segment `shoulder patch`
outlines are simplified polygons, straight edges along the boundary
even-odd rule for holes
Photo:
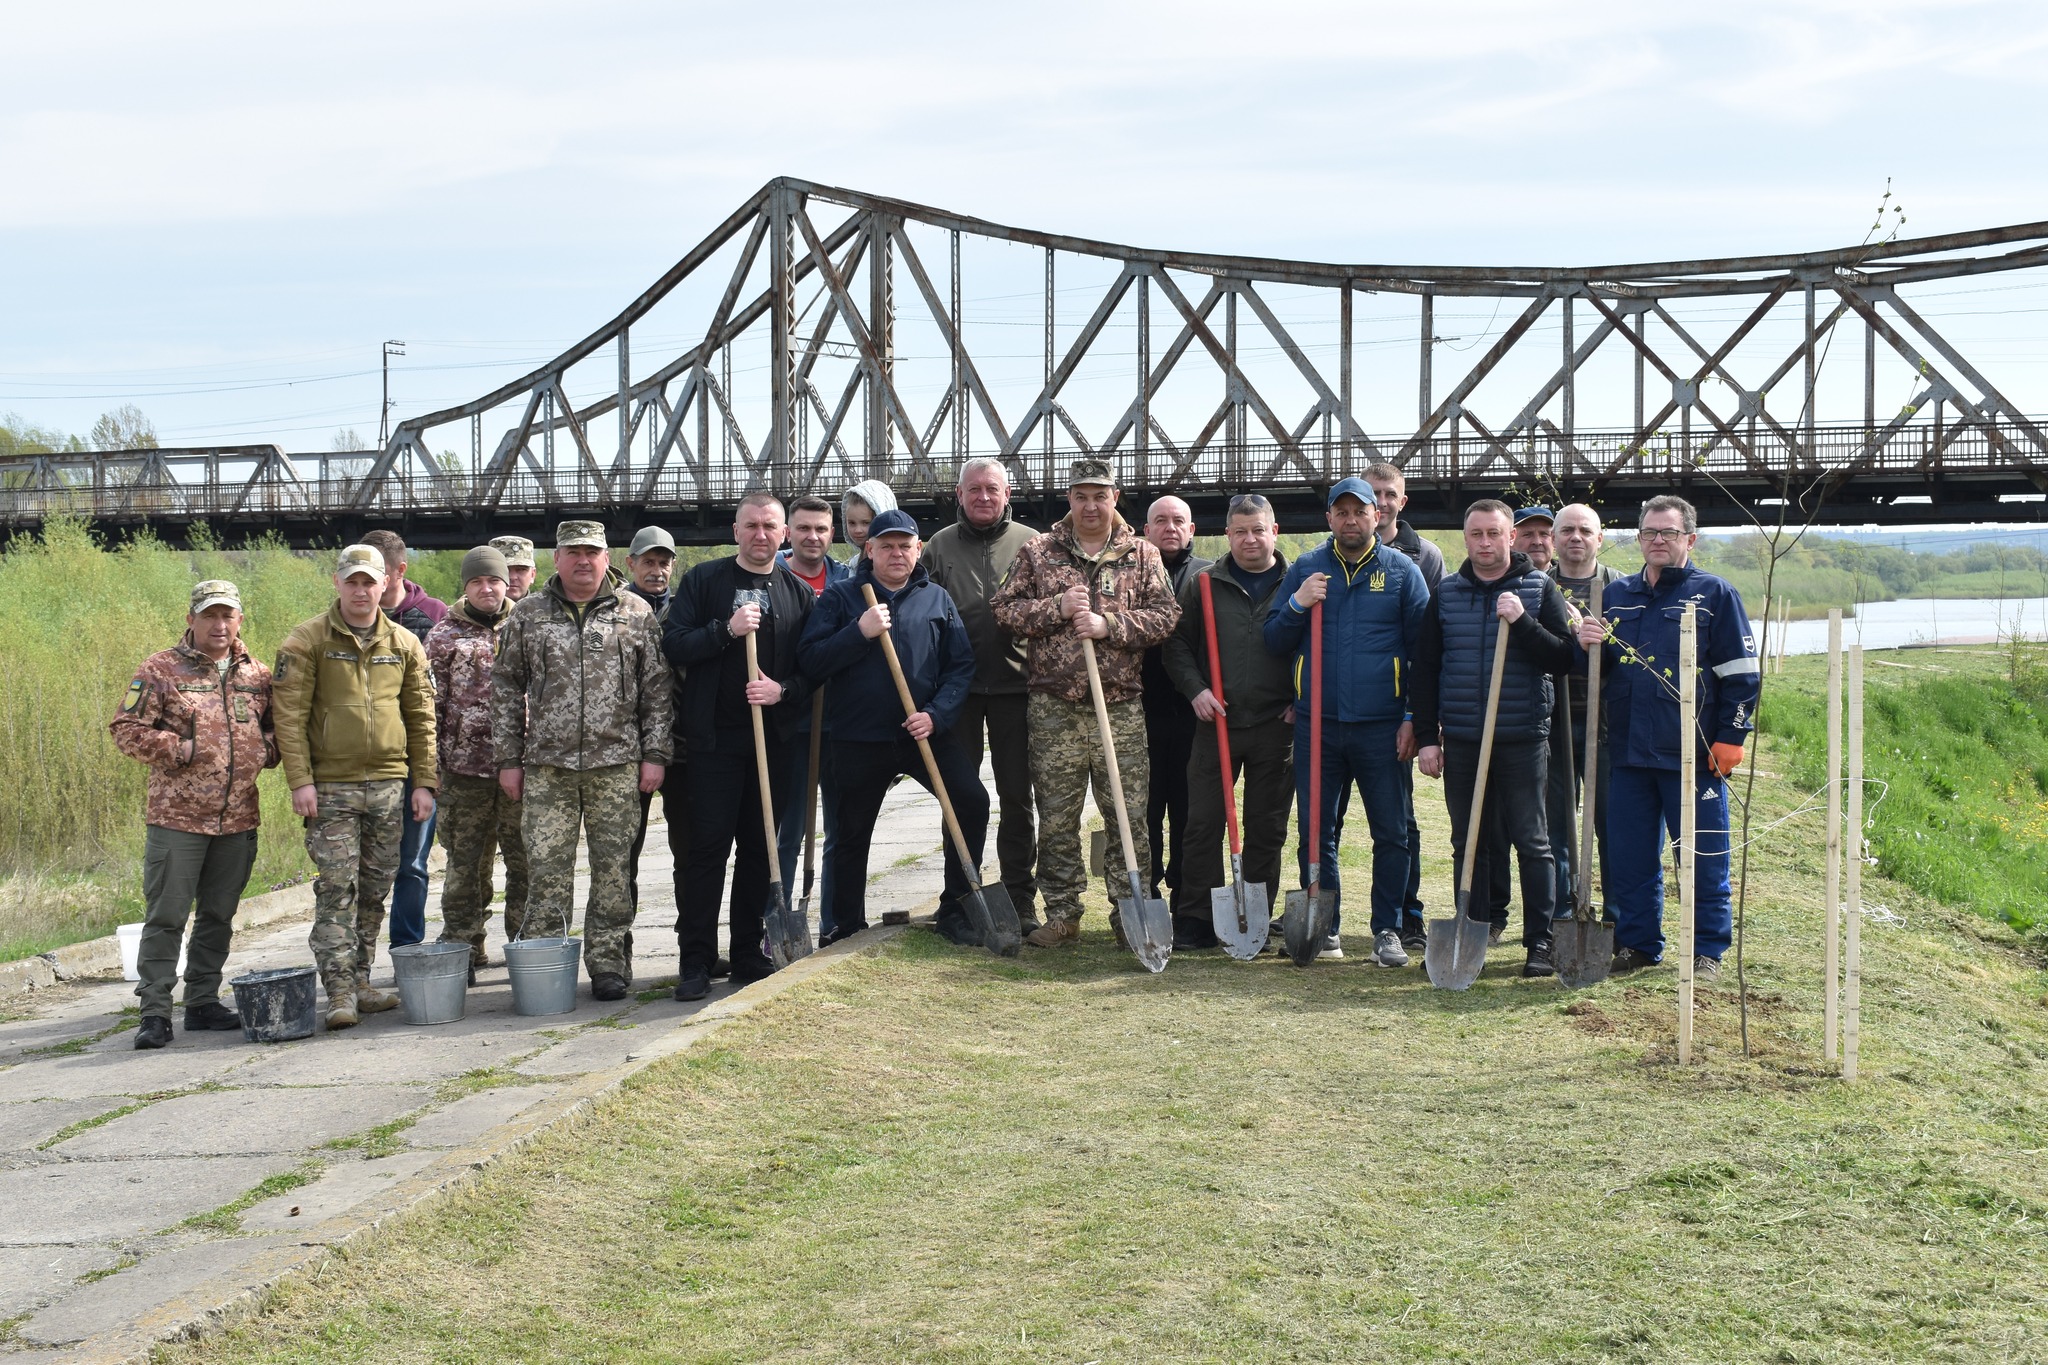
[[[133,714],[139,709],[143,701],[146,689],[145,681],[138,676],[129,683],[120,711]]]

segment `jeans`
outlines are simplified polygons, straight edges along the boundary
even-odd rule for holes
[[[1338,864],[1340,807],[1348,804],[1349,791],[1354,784],[1365,807],[1373,849],[1371,892],[1371,933],[1400,929],[1412,854],[1408,839],[1407,766],[1395,757],[1399,721],[1342,723],[1324,720],[1320,826],[1320,886],[1336,893],[1331,932],[1336,933],[1341,922],[1341,886]],[[1303,836],[1297,843],[1297,862],[1304,884],[1308,879],[1309,859],[1305,836],[1309,815],[1309,725],[1306,713],[1298,713],[1294,736],[1294,770],[1297,810]]]
[[[931,791],[931,780],[915,742],[908,737],[886,742],[833,742],[833,763],[841,793],[841,811],[844,821],[826,885],[839,885],[840,928],[851,934],[866,927],[865,891],[871,842],[881,807],[894,778],[906,775]],[[977,863],[975,881],[979,883],[979,864],[984,851],[990,802],[977,770],[949,734],[939,734],[928,742],[965,838]],[[938,913],[944,917],[961,916],[970,881],[950,834],[941,829],[944,846],[944,887]]]
[[[424,821],[414,821],[411,811],[412,784],[408,779],[404,788],[404,818],[399,865],[390,900],[389,925],[390,942],[393,947],[421,943],[425,936],[425,907],[428,891],[427,861],[434,842],[439,807]]]
[[[1491,908],[1482,892],[1489,869],[1507,866],[1511,848],[1519,857],[1524,909],[1523,944],[1530,949],[1550,942],[1556,890],[1555,868],[1549,844],[1547,801],[1548,741],[1502,742],[1496,737],[1480,820],[1478,859],[1466,913],[1471,919],[1491,919]],[[1445,740],[1445,792],[1451,822],[1454,860],[1461,873],[1471,817],[1471,804],[1478,776],[1479,745],[1473,741]]]
[[[1616,943],[1661,961],[1665,944],[1661,916],[1664,900],[1662,855],[1667,838],[1678,839],[1682,812],[1678,771],[1617,765],[1610,772],[1610,789],[1613,799],[1610,897],[1617,913]],[[1698,765],[1696,794],[1697,846],[1695,858],[1695,954],[1719,960],[1732,941],[1728,810],[1725,783],[1710,775],[1704,757]]]
[[[809,732],[799,732],[787,743],[786,771],[776,779],[781,791],[777,805],[779,871],[794,905],[803,885],[796,874],[806,827],[805,797],[808,790]],[[833,741],[827,736],[820,745],[819,793],[823,799],[817,846],[819,935],[830,934],[836,925],[834,855],[838,846],[841,811],[841,789],[835,774]]]
[[[1596,845],[1595,861],[1599,871],[1599,891],[1596,903],[1600,906],[1603,918],[1612,923],[1615,917],[1611,888],[1608,842],[1609,800],[1612,768],[1610,754],[1605,742],[1605,726],[1603,721],[1602,743],[1598,751],[1594,793],[1594,830]],[[1579,791],[1583,793],[1586,776],[1584,769],[1586,715],[1582,712],[1572,718],[1574,772]]]
[[[766,976],[773,966],[763,951],[765,906],[770,884],[767,842],[762,819],[757,765],[750,730],[719,730],[712,751],[690,755],[689,856],[677,921],[681,971],[712,968],[716,954],[719,908],[728,856],[736,854],[728,911],[730,934],[729,959],[736,978]],[[776,774],[788,772],[787,745],[771,735],[766,745],[772,797]]]

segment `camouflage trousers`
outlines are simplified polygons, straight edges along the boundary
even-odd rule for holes
[[[316,782],[318,813],[306,821],[306,848],[317,869],[314,921],[309,941],[330,1000],[354,992],[358,979],[366,979],[375,957],[389,895],[399,867],[403,825],[404,785],[402,778],[363,782]]]
[[[1028,710],[1031,768],[1039,824],[1037,880],[1048,922],[1078,922],[1082,914],[1080,895],[1088,880],[1080,827],[1085,800],[1091,784],[1109,836],[1111,884],[1125,885],[1115,808],[1092,702],[1072,703],[1044,693],[1032,692]],[[1150,867],[1150,848],[1142,816],[1146,807],[1149,779],[1146,723],[1140,702],[1136,699],[1107,706],[1126,806],[1141,816],[1130,824],[1139,870]]]
[[[608,972],[631,978],[629,945],[634,915],[626,868],[640,817],[637,764],[619,764],[583,771],[551,766],[526,767],[521,822],[529,860],[531,883],[525,927],[528,936],[566,935],[573,913],[575,867],[579,831],[589,850],[590,880],[583,932],[584,967],[591,976]]]
[[[505,930],[508,940],[520,936],[528,897],[528,861],[521,825],[521,804],[506,796],[496,779],[443,772],[437,832],[448,856],[441,906],[443,922],[440,942],[469,942],[474,965],[484,965],[485,930],[494,893],[494,865],[501,848],[506,866]]]

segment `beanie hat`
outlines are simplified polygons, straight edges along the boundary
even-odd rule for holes
[[[508,580],[509,576],[507,559],[503,552],[491,545],[483,545],[471,549],[465,555],[461,565],[461,583],[465,586],[476,577],[487,576]]]

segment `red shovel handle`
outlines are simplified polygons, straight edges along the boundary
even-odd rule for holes
[[[1241,855],[1241,839],[1235,801],[1234,771],[1229,746],[1226,717],[1221,708],[1215,718],[1216,736],[1230,849],[1233,856]],[[1210,689],[1220,708],[1224,701],[1224,686],[1221,671],[1210,573],[1202,572],[1198,577],[1206,636]]]
[[[1308,829],[1311,857],[1308,880],[1311,898],[1319,892],[1320,872],[1320,798],[1322,782],[1322,711],[1320,703],[1323,680],[1323,602],[1319,600],[1311,607],[1309,656],[1310,674],[1306,691],[1310,710],[1310,756]]]

